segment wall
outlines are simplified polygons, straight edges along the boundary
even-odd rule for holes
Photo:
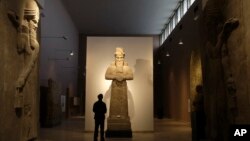
[[[87,40],[87,36],[83,35],[80,35],[79,46],[78,53],[79,51],[78,58],[78,63],[79,69],[78,69],[80,73],[78,73],[78,92],[81,94],[80,99],[80,114],[83,115],[85,114],[85,98],[86,92],[85,94],[86,90],[85,92],[86,84],[86,58]]]
[[[1,126],[0,131],[0,141],[22,141],[26,140],[27,135],[24,135],[29,127],[31,131],[29,135],[33,138],[37,138],[38,122],[38,99],[39,95],[38,86],[38,68],[36,64],[29,75],[25,85],[22,91],[23,97],[23,106],[22,112],[26,106],[25,111],[30,113],[28,117],[23,111],[20,116],[20,112],[15,111],[14,104],[14,98],[16,91],[16,82],[19,75],[24,68],[27,63],[29,56],[22,53],[20,55],[17,51],[17,31],[8,18],[7,13],[10,10],[16,13],[16,14],[21,20],[23,16],[23,10],[26,0],[18,0],[20,1],[12,0],[0,0],[0,49],[0,66],[1,64],[0,71],[1,74],[0,79],[0,117],[0,122]]]
[[[244,34],[245,39],[244,43],[243,43],[245,47],[245,50],[244,50],[248,57],[247,57],[246,61],[245,65],[246,63],[247,70],[250,70],[250,50],[249,46],[250,42],[249,36],[250,38],[250,27],[247,25],[250,25],[250,12],[248,12],[248,10],[250,6],[250,1],[242,1],[243,15],[243,20],[241,20],[245,23],[242,23],[244,28],[246,29],[241,29],[246,32]],[[244,112],[241,113],[245,113],[244,115],[242,114],[242,117],[245,117],[243,121],[242,119],[242,122],[250,124],[248,123],[250,123],[249,118],[250,120],[250,113],[249,109],[250,101],[250,94],[249,92],[250,84],[248,83],[250,79],[250,72],[248,71],[246,71],[247,77],[246,83],[247,85],[247,89],[245,89],[245,92],[247,92],[247,95],[243,95],[245,94],[243,93],[242,92],[243,96],[242,100],[244,100],[248,99],[248,101],[244,101],[245,104],[243,105],[244,107]],[[233,2],[232,5],[234,4]],[[242,77],[244,77],[243,75]],[[247,99],[244,99],[245,98]]]
[[[199,61],[195,62],[196,61],[191,60],[191,54],[194,53],[193,59],[201,58],[200,46],[201,42],[200,29],[199,22],[200,24],[200,18],[194,21],[194,17],[196,16],[194,11],[195,7],[198,7],[197,15],[199,15],[201,7],[200,3],[197,0],[190,8],[190,9],[182,18],[175,28],[168,37],[158,50],[156,55],[155,66],[156,72],[159,76],[155,79],[158,81],[158,89],[159,89],[155,95],[158,95],[159,99],[158,116],[161,118],[169,118],[177,120],[186,122],[190,122],[190,115],[193,91],[196,84],[201,83],[201,78],[202,74],[199,73],[200,80],[193,80],[195,79],[199,79],[189,75],[193,73],[193,70],[197,69],[197,65],[199,66]],[[183,45],[178,44],[182,40]],[[170,56],[165,56],[168,52]],[[201,67],[199,67],[199,71],[201,72]]]
[[[40,85],[47,86],[47,82],[49,78],[51,78],[62,87],[62,92],[64,95],[68,86],[70,89],[70,96],[74,96],[78,95],[77,90],[77,84],[78,62],[78,51],[79,35],[78,31],[73,22],[71,18],[61,1],[62,0],[44,0],[44,8],[42,11],[42,15],[44,15],[41,20],[41,51],[40,56],[41,54],[40,63]],[[69,55],[70,51],[74,51],[74,56]],[[63,39],[62,36],[64,36],[68,39]],[[69,60],[66,59],[69,58]]]
[[[206,53],[203,60],[204,70],[205,103],[207,120],[207,137],[210,139],[224,141],[228,140],[228,134],[227,130],[231,124],[250,124],[249,97],[249,70],[249,50],[248,46],[249,42],[249,19],[250,17],[248,9],[250,5],[249,1],[241,0],[209,0],[204,4],[203,17],[203,38],[204,36],[203,45],[206,48],[202,48]],[[218,35],[222,29],[222,25],[230,18],[237,18],[239,21],[239,26],[233,31],[224,45],[228,47],[228,54],[229,66],[226,70],[222,65],[225,56],[215,59],[209,58],[209,48],[214,48],[216,44]],[[227,78],[225,74],[226,71],[231,72],[236,86],[236,102],[232,101],[231,95],[228,91]]]
[[[249,45],[250,41],[249,37],[250,29],[249,27],[250,23],[249,17],[250,18],[249,10],[250,2],[245,0],[241,0],[239,1],[235,0],[231,0],[227,2],[224,13],[226,18],[224,19],[228,19],[234,17],[239,19],[240,24],[238,28],[233,33],[230,37],[227,44],[230,51],[230,58],[231,66],[235,79],[237,86],[237,94],[238,102],[239,114],[237,118],[237,123],[242,123],[249,124],[250,122],[250,108],[249,110],[250,102],[250,94],[248,90],[250,85],[248,83],[250,78],[249,67],[249,60],[250,50]]]
[[[85,122],[85,131],[93,131],[94,127],[94,115],[92,109],[93,103],[97,100],[97,96],[100,92],[104,94],[104,100],[107,105],[108,110],[109,108],[110,94],[110,90],[111,80],[105,80],[105,74],[106,70],[110,64],[114,61],[114,54],[116,46],[120,46],[124,48],[126,54],[125,59],[133,70],[134,74],[134,80],[127,81],[128,85],[128,94],[129,114],[131,121],[132,131],[153,131],[153,68],[152,64],[153,54],[153,37],[87,37],[87,52],[86,75],[86,87]],[[105,116],[108,117],[108,114]]]
[[[4,80],[1,75],[0,80],[0,106],[3,107],[4,107],[2,99],[4,99],[4,93],[3,95],[4,85]],[[0,54],[1,58],[0,56],[1,61],[0,62],[0,66],[5,66],[4,65],[4,59],[3,55],[4,49],[3,44],[2,44],[4,40],[3,36],[1,39],[0,37]],[[3,20],[4,22],[3,17],[5,16],[3,16],[5,12],[4,11],[3,5],[1,0],[0,2],[0,26],[3,27],[5,26]],[[0,130],[0,140],[4,140],[2,139],[3,131],[4,130]],[[0,68],[0,72],[3,76],[4,75],[4,71],[3,67]],[[3,123],[2,123],[4,119],[3,120],[3,116],[0,116],[0,124],[3,125]],[[0,35],[1,35],[5,34],[3,30],[3,28],[1,28],[0,31]],[[4,113],[3,108],[1,108],[0,111],[0,113]]]

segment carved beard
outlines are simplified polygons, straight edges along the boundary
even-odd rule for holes
[[[117,66],[116,68],[118,73],[122,73],[123,71],[123,66]]]
[[[124,65],[124,61],[117,61],[115,62],[116,66],[118,66],[119,67]]]
[[[119,72],[122,73],[123,72],[123,68],[124,62],[122,61],[116,61],[116,69],[119,74]]]

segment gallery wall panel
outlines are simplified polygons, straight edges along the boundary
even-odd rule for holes
[[[114,61],[114,56],[115,48],[119,46],[125,49],[125,61],[127,61],[129,66],[133,69],[134,76],[134,80],[127,81],[128,87],[128,102],[129,114],[131,122],[132,127],[132,131],[153,131],[153,63],[153,37],[87,37],[87,49],[86,72],[86,98],[85,109],[85,131],[94,131],[94,114],[92,111],[93,102],[97,101],[97,96],[100,92],[104,94],[104,101],[107,105],[108,111],[106,118],[108,117],[109,109],[111,80],[105,80],[105,74],[106,70],[110,64]],[[105,129],[107,125],[107,122],[105,122]]]

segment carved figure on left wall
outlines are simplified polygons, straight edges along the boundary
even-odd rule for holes
[[[25,6],[23,11],[24,13],[22,19],[18,19],[20,18],[12,11],[8,11],[8,16],[12,23],[16,28],[18,33],[17,42],[17,51],[20,55],[24,55],[24,57],[28,59],[27,63],[25,63],[25,65],[21,71],[16,81],[16,86],[15,84],[16,91],[14,104],[14,108],[23,108],[23,96],[22,91],[29,76],[37,61],[38,56],[39,52],[39,44],[37,40],[37,31],[39,19],[39,8],[36,1],[34,0],[28,0],[25,4]]]
[[[36,96],[31,95],[37,93],[32,90],[31,85],[28,85],[27,80],[33,81],[32,77],[29,79],[30,74],[33,73],[34,68],[37,63],[39,52],[39,44],[37,40],[37,32],[40,12],[39,14],[39,8],[36,0],[26,0],[22,2],[23,6],[22,13],[17,14],[12,11],[8,11],[8,16],[13,25],[17,31],[17,52],[20,58],[20,63],[23,64],[18,75],[14,88],[15,88],[14,106],[16,114],[19,118],[21,126],[20,131],[20,141],[29,141],[37,139],[37,125],[36,104],[34,101]],[[18,15],[23,15],[21,16]],[[31,92],[30,90],[31,87]]]

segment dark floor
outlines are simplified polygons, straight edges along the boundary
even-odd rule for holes
[[[133,138],[106,138],[106,141],[191,141],[191,128],[189,123],[178,122],[173,120],[165,119],[155,119],[154,123],[155,127],[155,131],[151,133],[133,133]],[[93,141],[93,133],[88,133],[84,132],[84,118],[80,117],[75,117],[70,119],[66,120],[60,125],[56,127],[52,128],[41,128],[40,131],[40,136],[39,141]]]

